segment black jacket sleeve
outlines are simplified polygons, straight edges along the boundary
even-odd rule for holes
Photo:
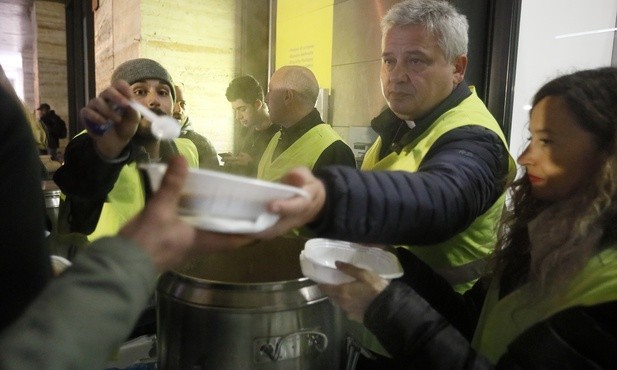
[[[112,190],[122,168],[127,162],[133,159],[129,156],[126,161],[119,163],[110,163],[103,161],[94,149],[94,142],[88,135],[82,134],[73,138],[66,148],[64,164],[55,173],[53,179],[66,196],[66,200],[61,204],[59,223],[59,227],[63,233],[74,232],[89,234],[94,230],[107,195]],[[130,146],[124,150],[134,153],[138,150]]]
[[[401,368],[415,368],[483,369],[492,368],[491,364],[475,352],[470,345],[490,282],[489,278],[482,278],[469,290],[462,295],[455,292],[447,282],[406,249],[398,249],[397,253],[405,271],[404,276],[392,282],[372,303],[365,314],[364,323],[377,337]],[[495,366],[499,369],[604,369],[615,368],[614,351],[617,346],[617,300],[596,305],[570,307],[532,326],[513,341]]]
[[[421,164],[417,172],[395,171],[357,171],[349,167],[333,166],[315,170],[315,175],[325,182],[327,196],[322,216],[310,226],[320,236],[356,241],[396,244],[432,244],[446,240],[467,227],[479,216],[489,209],[503,192],[508,171],[508,153],[503,143],[493,132],[478,126],[465,126],[446,133],[433,146]]]
[[[427,302],[410,287],[399,282],[392,282],[371,304],[365,315],[364,322],[365,326],[375,334],[381,343],[388,351],[401,368],[418,369],[487,369],[492,368],[490,363],[470,348],[469,341]]]
[[[461,294],[453,290],[451,284],[408,250],[403,248],[397,248],[396,252],[399,260],[404,270],[404,275],[397,280],[411,287],[438,312],[446,318],[467,340],[471,341],[483,306],[490,278],[484,277],[477,281],[472,288]]]
[[[77,136],[70,141],[66,148],[64,164],[58,169],[54,175],[54,180],[65,194],[71,196],[77,196],[89,199],[104,199],[107,194],[111,191],[117,179],[122,168],[129,160],[118,163],[110,163],[103,160],[98,154],[95,149],[93,140],[87,134],[83,134]]]
[[[444,369],[479,370],[496,368],[505,370],[562,369],[572,370],[615,369],[615,356],[614,352],[617,347],[617,320],[614,313],[617,308],[617,302],[613,301],[589,307],[577,306],[564,310],[532,326],[513,341],[495,366],[471,348],[470,341],[464,336],[442,315],[411,287],[401,282],[392,282],[372,303],[365,314],[364,325],[375,334],[379,340],[393,357],[399,368],[410,369]]]
[[[559,312],[547,319],[536,324],[523,333],[510,344],[506,353],[500,359],[497,365],[498,369],[549,369],[556,368],[570,370],[613,369],[617,368],[615,351],[617,347],[617,319],[614,314],[617,310],[617,301],[611,301],[602,304],[591,306],[578,306]]]

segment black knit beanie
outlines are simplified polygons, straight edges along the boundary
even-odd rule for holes
[[[124,80],[130,84],[149,79],[157,79],[168,85],[170,88],[173,100],[175,103],[176,95],[173,80],[171,76],[163,66],[157,62],[153,60],[145,58],[137,58],[125,62],[119,65],[112,74],[111,81],[113,83],[118,80]]]

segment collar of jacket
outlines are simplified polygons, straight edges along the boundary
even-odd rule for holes
[[[290,144],[294,142],[299,138],[305,133],[315,126],[319,124],[324,123],[321,118],[320,114],[318,110],[314,108],[309,114],[302,118],[302,119],[292,126],[287,128],[281,126],[281,132],[280,141]]]
[[[191,122],[189,117],[187,115],[186,119],[181,128],[181,134],[185,134],[188,131],[193,131],[192,123]]]
[[[380,155],[382,158],[391,152],[392,143],[395,138],[396,132],[401,127],[405,132],[397,143],[396,147],[398,153],[408,144],[423,133],[432,123],[444,113],[460,104],[461,102],[472,94],[471,90],[465,81],[462,81],[443,102],[438,105],[435,109],[426,116],[420,119],[414,120],[415,126],[413,130],[408,127],[407,124],[400,124],[405,121],[401,119],[389,108],[387,108],[371,121],[371,127],[378,133],[382,140],[382,149]]]

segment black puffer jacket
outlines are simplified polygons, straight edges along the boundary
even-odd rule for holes
[[[464,126],[452,130],[441,136],[429,151],[416,172],[396,171],[378,171],[362,172],[346,167],[334,166],[315,170],[315,175],[324,181],[327,189],[327,198],[322,217],[310,226],[320,236],[356,241],[401,244],[427,245],[444,241],[467,228],[476,218],[486,212],[503,193],[508,172],[509,154],[502,141],[494,132],[479,126]],[[435,119],[471,94],[467,85],[461,84],[431,115],[415,122],[416,126],[412,131],[388,109],[373,121],[372,125],[382,138],[382,157],[406,145],[424,132]]]
[[[616,369],[615,354],[617,347],[617,301],[587,307],[574,307],[560,312],[532,326],[510,344],[507,351],[495,366],[472,349],[469,344],[479,318],[489,281],[481,280],[463,295],[454,292],[449,284],[406,250],[398,250],[399,258],[405,266],[406,273],[402,280],[391,283],[369,307],[365,315],[365,324],[378,338],[395,359],[390,368],[397,369],[538,369]]]
[[[435,143],[415,173],[378,171],[362,172],[343,167],[327,167],[313,172],[325,183],[327,197],[323,212],[310,227],[320,236],[354,241],[395,244],[430,244],[446,240],[467,227],[478,216],[485,212],[502,193],[508,166],[508,154],[502,142],[494,133],[478,126],[465,126],[446,133]],[[463,295],[457,294],[445,280],[405,249],[398,249],[399,256],[405,271],[403,278],[391,284],[371,305],[365,316],[365,324],[397,360],[386,369],[488,369],[494,366],[470,348],[469,342],[475,331],[489,281],[482,279]],[[577,307],[562,312],[532,327],[513,342],[496,367],[505,369],[585,369],[616,368],[614,351],[617,347],[617,302],[590,307]],[[429,117],[415,122],[416,128],[397,134],[401,121],[388,109],[372,123],[384,143],[381,157],[413,140],[437,117],[466,96],[468,88],[461,84],[450,97]]]

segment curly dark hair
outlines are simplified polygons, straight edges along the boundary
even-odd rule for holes
[[[592,135],[600,150],[605,156],[598,170],[585,189],[568,199],[561,201],[557,205],[534,198],[531,193],[531,185],[526,175],[511,183],[509,189],[511,200],[509,208],[503,215],[499,233],[499,242],[493,260],[494,271],[506,279],[505,283],[511,286],[518,286],[528,281],[540,289],[545,290],[560,286],[583,267],[592,255],[617,239],[617,68],[605,67],[596,69],[584,70],[561,76],[550,81],[540,88],[533,98],[533,108],[545,97],[559,97],[564,100],[569,111],[578,125]],[[543,252],[532,257],[529,224],[545,211],[542,220],[549,221],[542,224],[542,238],[535,239],[534,251],[539,245]]]
[[[264,101],[264,92],[258,81],[252,75],[244,75],[235,78],[230,82],[225,95],[228,101],[231,102],[241,98],[246,104],[252,104],[257,100]]]

